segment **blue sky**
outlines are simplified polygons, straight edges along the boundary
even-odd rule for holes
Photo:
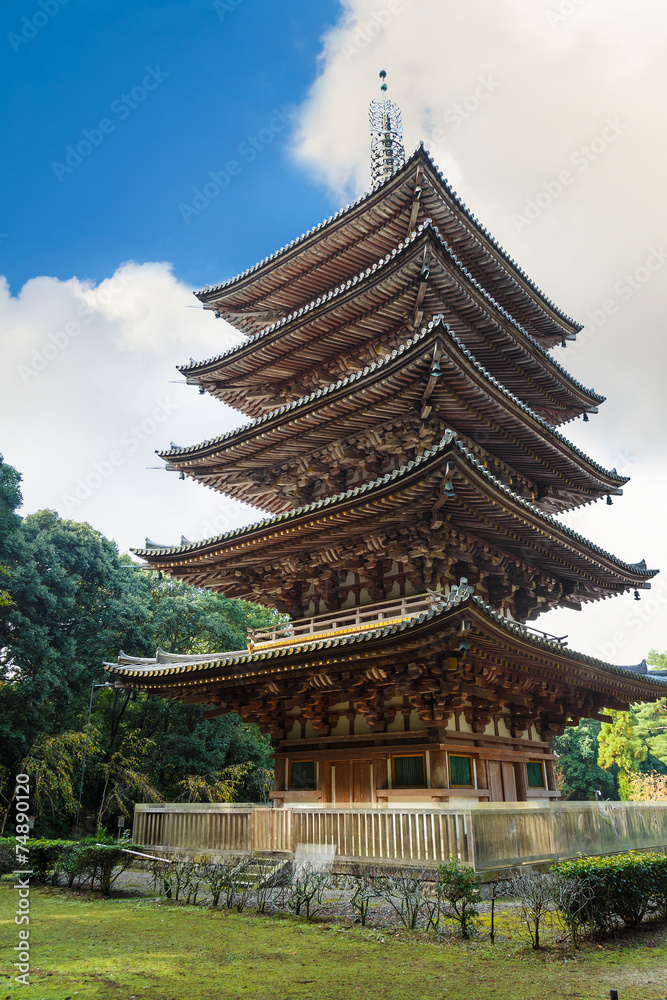
[[[170,260],[177,276],[196,287],[215,282],[249,265],[332,211],[323,188],[307,183],[284,150],[287,133],[273,111],[292,112],[314,77],[320,37],[340,12],[333,0],[291,0],[290,4],[255,0],[72,0],[62,5],[55,0],[4,3],[0,17],[0,88],[12,100],[3,102],[2,129],[10,147],[0,166],[2,191],[0,265],[15,292],[28,279],[40,274],[101,280],[125,260]],[[193,203],[193,190],[211,182],[209,173],[222,171],[231,159],[242,169],[207,207],[185,222],[178,205]],[[100,142],[79,162],[65,151],[83,142],[84,154],[91,137]],[[261,131],[265,141],[252,145],[239,146]],[[284,191],[299,189],[299,198],[284,198]],[[104,118],[108,133],[98,130]]]
[[[592,504],[567,516],[573,528],[627,561],[667,568],[667,533],[655,527],[664,523],[667,338],[667,201],[664,196],[667,11],[662,0],[159,0],[7,0],[0,11],[0,112],[5,154],[0,163],[0,453],[23,474],[24,514],[45,507],[93,525],[126,551],[149,537],[166,544],[203,538],[261,519],[262,513],[166,472],[154,452],[174,442],[186,446],[240,426],[241,415],[184,384],[176,365],[218,354],[239,341],[238,333],[199,308],[192,290],[234,276],[329,216],[369,188],[368,102],[377,92],[379,68],[387,69],[390,94],[402,108],[408,152],[422,139],[465,202],[551,299],[586,325],[576,344],[553,353],[575,377],[608,397],[598,416],[565,427],[566,435],[598,462],[632,478],[614,505]],[[571,637],[571,646],[619,663],[638,662],[651,646],[667,648],[667,585],[660,576],[640,604],[627,597],[540,618],[541,627]]]

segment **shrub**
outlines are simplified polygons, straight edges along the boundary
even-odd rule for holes
[[[334,878],[330,871],[309,863],[300,862],[292,864],[290,873],[283,888],[283,904],[296,915],[304,914],[308,920],[322,912],[325,894],[334,887]]]
[[[425,916],[429,925],[434,921],[434,909],[425,890],[425,873],[419,869],[411,868],[405,868],[389,872],[377,882],[377,895],[390,905],[404,926],[410,929],[415,929],[418,925],[420,917]]]
[[[233,904],[235,887],[233,873],[238,864],[237,860],[231,861],[220,861],[212,863],[201,863],[199,867],[199,877],[207,886],[212,898],[211,905],[214,909],[218,905],[222,894],[227,908],[232,908]]]
[[[349,902],[352,908],[358,915],[362,926],[366,926],[367,918],[371,902],[380,895],[378,874],[368,873],[364,873],[350,876],[342,883],[349,896]]]
[[[109,895],[112,886],[121,873],[127,869],[133,862],[133,857],[125,852],[125,848],[131,845],[114,843],[102,844],[98,843],[92,838],[87,838],[75,846],[69,858],[69,873],[72,879],[77,875],[85,881],[90,880],[91,888],[97,884],[100,891],[103,895]]]
[[[0,838],[0,876],[7,874],[14,871],[18,867],[15,850],[15,842],[14,838],[6,837],[8,838]]]
[[[545,921],[551,917],[557,907],[557,893],[558,877],[553,874],[521,874],[512,881],[511,893],[517,898],[533,949],[540,949],[540,933]]]
[[[667,909],[667,856],[645,852],[630,852],[625,854],[602,857],[582,857],[555,865],[553,871],[559,876],[585,883],[588,898],[582,908],[581,919],[596,933],[611,933],[620,922],[629,927],[636,927],[647,913],[664,913]]]
[[[435,889],[439,902],[440,913],[447,919],[451,919],[458,923],[463,938],[468,939],[475,930],[478,911],[474,908],[478,897],[481,878],[472,868],[461,863],[459,859],[452,856],[447,864],[439,864],[436,870],[437,874]]]
[[[108,895],[115,880],[133,861],[133,857],[123,849],[135,847],[127,841],[101,844],[93,838],[87,838],[81,841],[51,840],[44,838],[34,838],[27,841],[28,866],[35,881],[57,884],[64,875],[70,888],[78,877],[80,882],[90,881],[91,886],[97,885],[103,894]],[[0,843],[0,866],[11,865],[6,871],[13,871],[17,866],[15,855],[15,838],[4,838]]]

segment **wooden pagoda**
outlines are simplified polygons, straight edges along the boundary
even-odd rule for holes
[[[422,146],[405,161],[391,104],[383,98],[375,135],[374,186],[368,194],[261,263],[222,285],[196,293],[204,306],[248,336],[246,342],[224,354],[180,369],[190,382],[252,418],[238,430],[195,446],[160,452],[168,467],[272,515],[248,527],[195,543],[134,550],[151,567],[194,584],[264,604],[290,616],[290,623],[249,637],[247,650],[186,658],[160,651],[151,660],[122,655],[106,667],[118,684],[209,706],[207,717],[231,711],[273,735],[276,762],[275,803],[435,803],[455,800],[510,801],[556,797],[551,738],[583,717],[604,719],[603,710],[665,695],[667,679],[593,660],[527,624],[554,606],[580,609],[587,602],[647,588],[656,571],[615,557],[560,523],[554,515],[622,492],[626,479],[589,458],[562,435],[560,426],[595,412],[604,397],[578,383],[548,352],[554,345],[573,340],[580,327],[547,299],[456,196]]]

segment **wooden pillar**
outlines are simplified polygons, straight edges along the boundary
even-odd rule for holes
[[[487,770],[487,760],[478,758],[476,761],[477,783],[477,789],[489,789],[489,782]],[[481,797],[479,801],[488,801],[488,797]]]
[[[332,802],[332,766],[330,761],[320,761],[319,766],[319,774],[320,776],[319,787],[322,793],[322,803],[327,804]]]
[[[389,755],[374,758],[374,764],[373,773],[376,793],[379,790],[384,790],[388,788],[388,761]]]
[[[527,801],[527,768],[525,762],[515,762],[514,764],[516,791],[516,795],[517,801]]]
[[[556,791],[556,784],[553,759],[546,759],[545,764],[546,779],[547,789],[550,791]]]
[[[285,758],[279,757],[275,759],[274,774],[274,790],[279,791],[286,790],[286,779],[287,781],[285,762]]]
[[[434,749],[430,751],[431,788],[449,788],[449,777],[447,767],[447,759],[445,750]]]

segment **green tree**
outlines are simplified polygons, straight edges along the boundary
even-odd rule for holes
[[[563,798],[575,800],[591,800],[596,797],[595,792],[600,791],[604,799],[618,800],[617,767],[606,770],[599,766],[598,761],[599,748],[598,741],[602,723],[591,719],[584,719],[575,727],[568,727],[562,735],[556,737],[554,741],[554,750],[558,757],[556,766],[562,780]]]
[[[663,670],[667,670],[667,652],[660,653],[655,649],[651,649],[646,659],[647,665],[656,669]]]
[[[0,607],[5,606],[11,603],[11,596],[5,588],[7,583],[3,578],[9,576],[9,568],[4,564],[8,554],[7,550],[10,537],[18,531],[22,521],[15,511],[22,505],[22,497],[20,486],[21,477],[17,470],[4,462],[4,458],[0,453]]]
[[[22,519],[14,513],[21,501],[17,471],[0,462],[0,561],[6,570],[1,580],[8,596],[0,608],[0,776],[14,774],[25,759],[42,782],[38,804],[43,832],[67,833],[78,792],[82,744],[85,740],[91,684],[103,680],[102,661],[115,659],[121,648],[139,655],[153,655],[158,647],[173,653],[201,653],[246,648],[246,629],[272,625],[277,619],[271,610],[208,592],[143,571],[128,556],[120,556],[115,545],[90,526],[62,519],[53,511],[41,511]],[[189,775],[200,796],[222,779],[226,768],[239,767],[232,795],[239,799],[264,798],[271,751],[269,738],[234,715],[203,721],[204,705],[187,705],[119,689],[103,689],[95,691],[83,799],[84,812],[90,817],[129,810],[132,802],[155,795],[173,800],[184,791],[182,782]],[[6,781],[0,793],[5,811],[12,791]],[[46,773],[52,767],[54,785],[49,787]]]
[[[654,771],[661,773],[667,773],[667,698],[663,698],[656,702],[650,703],[642,703],[631,706],[631,716],[633,723],[635,736],[641,740],[647,748],[648,754],[640,768],[641,772]]]
[[[639,766],[647,757],[648,749],[635,732],[635,726],[632,713],[614,710],[609,713],[612,717],[612,723],[603,723],[598,741],[599,745],[598,763],[601,768],[609,769],[614,764],[618,766],[618,784],[621,801],[630,798],[631,791],[629,783],[630,776],[639,772]]]

